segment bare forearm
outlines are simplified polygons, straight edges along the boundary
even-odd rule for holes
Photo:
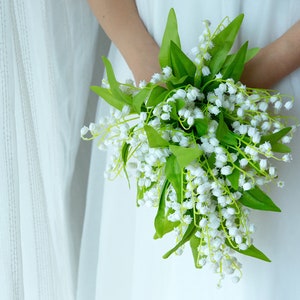
[[[148,32],[138,14],[135,2],[134,0],[88,0],[93,12],[98,20],[98,21],[108,36],[120,51],[131,69],[137,82],[143,79],[149,80],[152,74],[159,70],[158,55],[160,49]]]
[[[253,87],[260,87],[267,88],[271,87],[275,84],[298,68],[300,67],[300,20],[295,25],[290,28],[285,34],[264,48],[250,61],[246,65],[241,81],[247,85]]]

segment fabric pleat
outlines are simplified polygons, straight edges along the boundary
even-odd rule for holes
[[[100,68],[96,52],[99,46],[99,26],[86,1],[80,0],[73,1],[65,0],[54,1],[36,0],[32,1],[18,0],[7,1],[1,0],[0,5],[0,93],[1,97],[0,106],[1,139],[0,158],[0,273],[1,299],[7,300],[24,299],[72,300],[76,298],[79,256],[85,205],[90,152],[89,144],[80,140],[80,130],[86,119],[94,120],[97,97],[90,93],[89,88],[93,83],[96,68]]]

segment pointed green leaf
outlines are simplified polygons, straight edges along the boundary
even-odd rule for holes
[[[186,103],[186,101],[182,99],[178,98],[177,100],[176,98],[176,105],[177,111],[178,111],[184,107],[185,107]]]
[[[168,93],[168,92],[164,87],[160,86],[154,86],[151,91],[149,95],[149,97],[147,101],[146,102],[146,106],[148,107],[152,107],[156,106],[163,101]]]
[[[186,84],[186,83],[190,81],[189,77],[187,74],[186,76],[182,76],[181,78],[174,77],[174,76],[167,80],[166,84],[169,90],[171,90],[179,87],[179,88]]]
[[[200,268],[198,260],[199,257],[198,256],[199,253],[198,248],[200,244],[200,238],[199,238],[194,235],[190,238],[190,245],[192,252],[194,260],[194,264],[196,268]]]
[[[177,226],[178,226],[179,222],[172,222],[168,220],[167,215],[165,210],[166,208],[165,203],[166,197],[166,193],[170,183],[167,179],[163,186],[162,191],[160,197],[158,210],[154,221],[156,232],[154,236],[155,239],[161,238],[167,233],[171,231]]]
[[[145,125],[144,127],[147,137],[149,145],[151,148],[164,147],[170,146],[169,145],[168,141],[167,141],[161,137],[161,135],[152,127],[148,125]]]
[[[185,100],[181,99],[176,99],[176,101],[174,102],[170,102],[168,103],[172,108],[170,115],[173,120],[177,120],[179,119],[178,112],[179,110],[183,108],[186,104]]]
[[[150,93],[151,93],[151,90],[147,88],[141,89],[138,93],[133,96],[132,101],[132,106],[135,112],[139,114],[141,112],[141,108],[144,103],[145,103],[148,98]]]
[[[180,78],[187,75],[192,79],[194,77],[196,70],[196,66],[175,43],[171,41],[170,50],[171,63],[173,72],[175,76],[175,77]]]
[[[196,129],[198,136],[199,137],[203,136],[203,135],[207,134],[208,130],[208,124],[209,122],[207,118],[202,118],[204,119],[195,119],[195,121],[194,125]]]
[[[260,210],[279,212],[281,211],[279,207],[277,207],[270,197],[266,194],[257,186],[256,186],[250,190],[246,191],[243,192],[242,196],[239,200],[239,202],[245,206],[255,209]]]
[[[181,169],[182,168],[183,169],[184,168],[197,158],[199,158],[201,155],[203,151],[198,148],[187,148],[179,146],[174,145],[170,145],[169,148],[176,158]]]
[[[216,74],[220,71],[225,61],[226,61],[227,55],[232,47],[237,35],[244,17],[242,13],[234,19],[229,25],[214,37],[213,42],[214,47],[211,49],[210,53],[212,57],[209,66],[211,74],[207,80],[214,78]]]
[[[171,119],[176,120],[178,120],[177,110],[176,103],[174,102],[169,102],[168,104],[171,108],[171,110],[170,115]]]
[[[137,207],[140,207],[139,201],[137,200],[142,199],[143,199],[145,191],[144,187],[140,187],[138,183],[138,179],[136,182],[136,203]]]
[[[176,251],[187,242],[190,240],[197,230],[193,222],[191,223],[190,223],[181,241],[174,247],[165,254],[164,254],[163,258],[167,258],[173,253]]]
[[[287,153],[291,152],[291,150],[287,145],[279,143],[272,143],[272,151],[280,153]]]
[[[183,178],[182,169],[181,169],[175,156],[171,154],[171,156],[167,158],[165,169],[165,173],[166,177],[172,185],[176,192],[177,197],[177,201],[180,202],[182,197],[182,192],[183,186],[182,188],[183,182]]]
[[[271,261],[263,252],[258,249],[253,245],[249,246],[248,249],[244,250],[240,250],[235,242],[233,241],[228,242],[228,240],[226,240],[225,244],[237,252],[241,253],[241,254],[253,257],[267,262],[271,262]]]
[[[159,60],[161,68],[168,66],[172,67],[171,66],[170,49],[170,44],[172,40],[179,48],[181,48],[180,39],[178,32],[177,20],[175,12],[173,8],[169,11],[169,13],[168,18],[161,45],[159,55]]]
[[[125,174],[129,187],[130,187],[130,182],[128,174],[126,168],[126,166],[128,158],[129,151],[130,145],[126,143],[123,143],[123,146],[121,152],[122,159],[124,167],[123,170]]]
[[[219,123],[216,132],[216,137],[222,144],[227,145],[236,146],[237,144],[237,140],[235,136],[229,129],[227,125],[224,120],[223,114],[221,112],[219,115]]]
[[[130,145],[131,144],[125,143],[124,142],[121,153],[123,164],[126,165],[128,158],[128,156]]]
[[[259,52],[260,48],[252,48],[247,50],[245,59],[245,63],[252,59],[255,55]],[[225,62],[222,67],[221,72],[223,75],[224,70],[232,63],[235,58],[237,54],[238,53],[233,53],[235,54],[231,54],[227,55],[226,61]]]
[[[213,153],[208,157],[207,161],[210,168],[213,169],[215,167],[216,159],[216,154],[215,152]]]
[[[238,250],[234,249],[238,252],[245,255],[260,259],[261,260],[268,262],[272,262],[271,261],[263,252],[258,249],[253,245],[251,245],[248,249],[244,250]]]
[[[123,100],[118,97],[116,97],[112,94],[110,90],[102,87],[96,86],[92,86],[91,89],[94,92],[103,99],[109,104],[119,110],[122,110],[123,106],[126,105]]]
[[[278,141],[289,133],[292,128],[290,127],[285,127],[279,131],[269,135],[263,136],[261,139],[261,144],[265,142],[265,141],[269,141],[271,144],[271,145],[278,142]]]
[[[131,101],[131,97],[120,90],[120,83],[116,80],[114,72],[112,66],[110,62],[107,58],[103,56],[102,58],[106,71],[108,83],[109,83],[111,92],[116,98],[118,98],[128,105],[132,106],[131,105],[132,103]]]
[[[236,168],[234,168],[232,173],[231,174],[226,176],[228,180],[229,180],[231,184],[233,189],[237,191],[239,187],[239,185],[240,171]]]
[[[234,57],[232,61],[226,68],[227,69],[222,69],[221,73],[222,73],[224,79],[231,78],[235,81],[238,81],[240,78],[244,69],[245,60],[247,51],[248,43],[247,41],[239,50]]]
[[[260,48],[256,48],[258,47],[254,48],[248,49],[246,56],[246,58],[245,62],[247,62],[256,56],[260,50]]]
[[[130,144],[129,144],[125,142],[124,141],[121,152],[122,161],[124,165],[125,166],[126,166],[128,159],[129,152],[130,148]],[[128,135],[131,135],[135,128],[136,128],[136,124],[135,126],[131,127],[128,133]]]

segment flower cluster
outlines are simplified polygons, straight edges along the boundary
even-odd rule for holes
[[[107,175],[112,178],[124,171],[134,170],[137,183],[137,204],[157,208],[157,214],[155,220],[155,238],[160,238],[170,232],[175,233],[177,243],[164,257],[166,258],[173,253],[181,253],[186,242],[190,243],[196,268],[201,268],[208,263],[213,264],[215,270],[222,278],[227,274],[232,274],[235,280],[241,277],[241,265],[235,256],[236,252],[269,261],[267,257],[253,245],[254,226],[249,219],[250,208],[273,211],[281,211],[259,187],[275,180],[280,187],[284,183],[278,179],[277,171],[272,162],[277,161],[289,162],[291,158],[287,144],[291,141],[295,126],[288,126],[287,122],[288,118],[280,115],[281,108],[292,109],[293,99],[269,90],[248,88],[238,81],[247,58],[256,52],[244,46],[234,55],[226,53],[218,56],[221,44],[226,37],[230,49],[242,20],[242,15],[226,26],[220,25],[213,34],[209,29],[209,22],[205,22],[206,28],[199,40],[199,45],[192,50],[192,58],[188,58],[174,42],[180,38],[171,34],[174,30],[175,13],[171,10],[162,46],[161,57],[162,73],[154,75],[149,83],[142,82],[137,88],[133,83],[120,84],[116,81],[110,63],[104,59],[108,75],[108,86],[93,88],[96,92],[113,106],[110,116],[99,122],[83,128],[81,133],[83,138],[100,138],[99,146],[113,147],[115,151]]]

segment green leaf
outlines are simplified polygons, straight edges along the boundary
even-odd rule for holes
[[[186,101],[182,99],[178,98],[177,100],[176,98],[176,107],[177,111],[178,111],[184,107],[185,107],[186,103]]]
[[[109,83],[111,92],[115,97],[120,99],[120,101],[122,101],[128,105],[131,106],[132,102],[131,101],[131,97],[120,90],[120,83],[116,80],[114,72],[112,66],[110,62],[107,58],[103,56],[102,58],[106,71],[108,83]]]
[[[132,101],[132,106],[135,112],[139,114],[141,112],[141,108],[144,103],[145,103],[149,96],[149,95],[151,92],[152,91],[147,88],[141,89],[138,93],[133,96]]]
[[[173,154],[171,156],[167,158],[165,169],[165,173],[166,177],[172,185],[176,192],[177,197],[177,201],[180,202],[182,197],[182,192],[183,186],[182,188],[183,182],[183,176],[182,171],[176,158]]]
[[[171,66],[170,49],[171,40],[172,41],[180,48],[181,48],[180,38],[178,32],[177,20],[174,8],[170,9],[162,41],[159,54],[159,61],[161,68],[168,66],[172,67]]]
[[[175,43],[171,41],[170,50],[171,63],[173,72],[175,76],[176,77],[180,78],[187,75],[188,75],[192,80],[194,76],[196,71],[196,67],[194,64],[185,54]]]
[[[244,17],[242,13],[234,19],[229,25],[214,37],[213,42],[214,46],[211,50],[210,53],[212,57],[209,66],[211,73],[206,80],[209,80],[215,77],[215,76],[221,69],[226,59],[229,52],[232,47],[237,35]]]
[[[253,245],[251,245],[248,249],[244,250],[235,250],[238,252],[245,255],[257,258],[267,262],[271,262],[271,261],[263,252],[258,249]]]
[[[152,148],[162,147],[166,147],[170,145],[169,144],[168,141],[167,141],[161,137],[161,135],[152,127],[148,125],[145,125],[144,127],[148,140],[149,146]]]
[[[232,54],[227,55],[226,61],[224,63],[222,67],[221,72],[223,75],[224,70],[232,63],[236,56],[238,54],[236,53]],[[245,59],[245,63],[252,59],[255,55],[259,52],[260,48],[252,48],[247,50]]]
[[[279,131],[269,135],[264,136],[263,135],[261,139],[261,143],[262,145],[265,141],[269,141],[271,144],[271,145],[278,142],[278,141],[289,133],[292,128],[290,127],[285,127]]]
[[[128,159],[128,155],[130,146],[131,145],[127,143],[123,143],[123,145],[121,153],[122,159],[124,165],[125,167]]]
[[[102,87],[96,86],[92,86],[91,89],[92,91],[102,98],[109,104],[119,110],[122,110],[123,106],[127,104],[123,101],[123,100],[118,97],[116,97],[112,94],[110,89],[107,89]]]
[[[125,174],[129,187],[130,187],[130,182],[128,174],[126,168],[126,166],[128,158],[129,151],[130,145],[127,143],[123,143],[123,146],[121,152],[122,159],[124,166],[123,170]]]
[[[139,201],[137,200],[142,199],[143,199],[143,198],[145,191],[144,187],[140,187],[138,183],[138,179],[136,182],[136,203],[137,207],[140,207]]]
[[[122,159],[124,166],[126,166],[128,159],[129,152],[130,148],[130,144],[129,144],[125,142],[124,142],[122,147],[121,154]],[[135,126],[131,127],[128,133],[128,135],[131,135],[135,129],[136,128],[136,124]]]
[[[219,116],[219,121],[218,126],[216,130],[216,137],[223,145],[227,145],[236,146],[237,144],[237,140],[235,136],[229,129],[227,125],[224,120],[224,118],[222,113],[220,113]]]
[[[168,92],[164,87],[160,86],[154,86],[151,91],[149,95],[149,97],[147,101],[146,102],[146,106],[148,107],[152,107],[156,106],[163,101],[168,93]]]
[[[203,151],[198,148],[187,148],[179,146],[174,145],[170,145],[169,148],[171,151],[175,156],[180,167],[181,168],[183,169],[184,168],[197,158],[199,158],[203,152]]]
[[[216,159],[216,154],[215,152],[213,153],[208,157],[207,162],[210,168],[213,169],[215,167]]]
[[[202,70],[198,68],[197,68],[194,79],[194,86],[200,89],[201,89],[202,85],[203,86],[202,82],[202,78],[204,77],[202,73]],[[207,79],[206,82],[208,81]]]
[[[154,221],[156,232],[154,236],[154,239],[162,238],[165,234],[171,231],[177,226],[178,226],[179,222],[172,222],[168,220],[167,215],[165,211],[165,203],[166,193],[170,183],[167,179],[164,183],[162,191],[160,197],[158,210]]]
[[[279,212],[281,211],[279,207],[277,207],[270,197],[266,194],[257,186],[256,186],[250,190],[246,191],[244,191],[242,196],[239,200],[239,202],[245,206],[255,209],[260,210]]]
[[[272,151],[280,153],[287,153],[291,152],[291,149],[287,146],[285,144],[277,143],[273,143],[272,146]]]
[[[239,185],[240,171],[236,168],[234,168],[232,173],[231,174],[226,176],[226,177],[230,182],[232,186],[233,189],[237,191],[239,187]]]
[[[257,47],[255,48],[248,49],[246,56],[245,62],[247,62],[256,56],[260,50],[261,49]]]
[[[172,102],[169,102],[168,105],[170,105],[171,109],[170,115],[171,119],[176,120],[178,120],[177,110],[176,103]]]
[[[199,238],[194,235],[190,238],[190,245],[192,252],[194,260],[194,263],[196,268],[200,268],[198,260],[198,255],[199,253],[198,248],[200,244],[200,238]]]
[[[197,230],[193,222],[191,223],[190,223],[182,239],[179,243],[177,243],[175,247],[174,247],[165,254],[164,254],[163,258],[167,258],[173,253],[176,251],[187,242],[190,240]]]
[[[270,142],[272,149],[272,151],[282,153],[287,153],[291,152],[291,149],[287,146],[281,143],[278,143],[279,139],[280,140],[289,133],[292,128],[290,127],[285,127],[279,131],[269,135],[263,136],[260,143],[262,144],[267,141]]]
[[[226,69],[222,69],[221,73],[222,73],[224,79],[231,78],[235,81],[238,81],[240,78],[244,69],[245,60],[247,51],[248,43],[247,41],[239,50],[233,58],[232,62],[228,65]]]
[[[190,81],[189,76],[187,75],[185,76],[184,76],[180,78],[174,77],[174,76],[167,80],[166,84],[169,90],[175,89],[176,88],[181,87],[186,84],[186,83]]]
[[[170,102],[168,103],[172,108],[170,115],[172,119],[177,121],[179,119],[178,112],[178,111],[186,105],[186,102],[182,99],[176,99],[176,101],[174,102]]]
[[[253,245],[249,246],[248,249],[244,250],[240,250],[235,242],[231,241],[232,242],[228,242],[228,240],[226,240],[226,244],[231,248],[236,251],[242,254],[256,258],[267,262],[271,262],[271,261],[263,252],[258,249]]]
[[[203,136],[203,135],[207,134],[208,130],[208,128],[209,120],[206,118],[202,118],[204,119],[195,119],[195,121],[194,125],[196,129],[198,136],[199,137]]]

